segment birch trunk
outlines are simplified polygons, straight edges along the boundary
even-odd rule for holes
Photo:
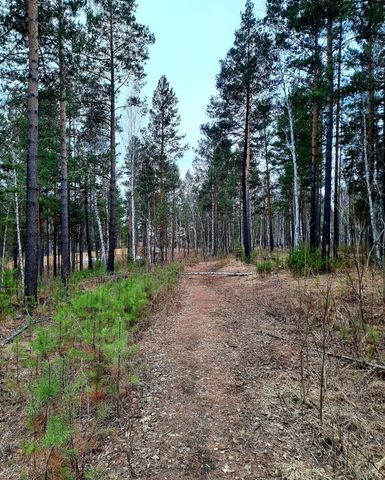
[[[18,252],[19,264],[21,279],[22,288],[24,291],[25,284],[25,280],[24,265],[22,247],[21,238],[20,219],[19,206],[18,185],[16,165],[15,159],[13,157],[13,172],[15,193],[14,194],[15,210],[16,232],[17,236]]]
[[[131,231],[132,250],[133,260],[137,259],[136,258],[136,222],[135,199],[135,138],[132,139],[133,144],[131,148],[131,179],[130,183],[131,189],[131,227],[132,233]]]
[[[105,266],[107,262],[106,253],[106,249],[104,239],[103,230],[100,218],[99,210],[96,197],[95,195],[94,200],[95,215],[97,223],[100,242],[100,246],[102,262]]]
[[[369,208],[369,214],[372,232],[373,234],[373,244],[376,262],[381,267],[381,255],[379,242],[380,236],[378,232],[374,214],[374,206],[373,201],[370,170],[368,148],[368,140],[367,121],[365,111],[365,101],[363,101],[363,110],[362,112],[363,116],[364,142],[363,140],[364,151],[365,173],[365,177],[367,189]]]
[[[294,199],[294,247],[297,248],[299,247],[301,235],[300,218],[300,197],[298,175],[298,167],[296,147],[295,140],[294,127],[294,123],[292,107],[288,97],[284,75],[283,76],[283,84],[286,108],[287,108],[289,124],[290,136],[290,140],[289,149],[291,154],[293,165],[293,177]]]

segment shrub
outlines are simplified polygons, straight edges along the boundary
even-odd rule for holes
[[[257,272],[260,274],[264,274],[271,273],[273,270],[273,262],[270,260],[264,260],[256,264],[256,266]]]
[[[304,275],[324,273],[332,271],[339,266],[340,262],[338,260],[330,258],[328,259],[322,258],[321,250],[319,249],[312,250],[309,245],[303,243],[299,248],[291,249],[286,261],[286,266],[293,272],[298,275]]]

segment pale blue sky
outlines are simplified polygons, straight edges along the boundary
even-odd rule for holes
[[[200,136],[200,125],[206,121],[205,111],[211,95],[215,94],[215,77],[219,70],[219,60],[224,57],[233,44],[234,34],[240,23],[240,14],[244,9],[246,0],[137,0],[137,20],[149,27],[156,37],[156,43],[150,48],[150,58],[146,66],[147,80],[143,93],[151,102],[152,94],[161,75],[165,74],[174,89],[179,100],[179,110],[182,120],[181,131],[187,134],[186,139],[191,148],[178,163],[183,176],[190,167],[194,156],[193,150]],[[255,0],[255,11],[258,18],[264,15],[264,0]]]

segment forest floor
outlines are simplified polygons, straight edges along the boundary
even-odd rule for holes
[[[172,300],[155,315],[150,327],[144,332],[141,342],[142,381],[127,403],[127,422],[119,439],[112,434],[99,457],[100,462],[112,478],[217,480],[222,479],[366,479],[385,478],[385,382],[374,370],[361,370],[355,365],[327,357],[325,365],[325,384],[322,429],[319,423],[320,366],[322,355],[307,344],[305,357],[299,343],[302,329],[295,318],[293,299],[299,296],[299,284],[291,275],[283,272],[276,275],[235,277],[213,276],[183,276]],[[197,263],[187,271],[255,272],[255,267],[228,260]],[[278,333],[281,339],[268,336]]]
[[[126,389],[117,417],[113,409],[98,413],[100,428],[86,447],[87,480],[137,479],[142,480],[213,480],[262,479],[310,480],[333,479],[372,480],[385,478],[385,376],[374,368],[368,368],[330,356],[325,357],[322,420],[320,425],[320,394],[322,354],[319,348],[322,338],[322,305],[326,299],[329,276],[297,279],[282,269],[268,275],[256,275],[254,265],[246,265],[233,259],[197,262],[184,272],[245,272],[249,276],[181,276],[178,285],[160,299],[148,324],[138,337],[140,352],[129,361],[127,371],[139,372],[140,384]],[[30,462],[20,451],[20,439],[24,434],[24,402],[2,395],[0,457],[15,459],[13,463]],[[351,337],[331,324],[325,342],[326,350],[361,357],[366,355],[362,345],[352,347]],[[333,279],[333,294],[344,301],[336,313],[337,320],[342,316],[342,307],[357,308],[357,303],[346,286],[344,275]],[[365,316],[378,326],[383,326],[384,312],[369,301]],[[385,337],[381,330],[380,340],[376,341],[373,362],[385,363]],[[2,477],[0,460],[0,477],[9,480],[33,477]]]

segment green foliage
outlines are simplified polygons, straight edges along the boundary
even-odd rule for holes
[[[46,406],[50,403],[57,397],[60,392],[60,383],[59,379],[54,372],[50,371],[50,372],[43,375],[35,382],[32,388],[32,399],[35,406]]]
[[[54,326],[40,327],[35,330],[30,346],[32,356],[29,366],[34,377],[29,387],[28,420],[30,431],[30,440],[24,443],[23,450],[30,455],[55,448],[60,450],[66,460],[63,464],[62,478],[71,478],[68,444],[75,426],[74,422],[86,402],[88,409],[94,413],[95,425],[102,424],[100,416],[111,414],[111,400],[119,401],[119,373],[122,362],[137,354],[139,349],[138,345],[134,343],[133,334],[138,330],[141,317],[146,313],[152,297],[158,292],[169,287],[175,283],[181,266],[176,263],[163,267],[156,267],[150,275],[138,267],[134,267],[130,278],[119,281],[111,281],[85,292],[80,291],[70,296],[67,303],[58,304]],[[139,376],[133,372],[128,378],[133,387],[139,385]],[[89,471],[87,478],[102,478],[97,471]],[[75,281],[80,281],[92,274],[80,272]],[[96,407],[106,397],[110,401]],[[41,430],[36,435],[36,425],[42,425]],[[67,469],[68,475],[63,473]]]
[[[47,448],[58,447],[63,447],[67,443],[71,436],[72,430],[68,423],[68,420],[58,416],[51,416],[48,421],[45,434],[42,440],[42,445]]]
[[[273,271],[274,267],[273,262],[270,260],[264,260],[256,264],[256,266],[257,272],[260,274],[265,274],[270,273]]]
[[[136,374],[132,374],[130,378],[130,381],[133,386],[138,386],[140,383],[140,379],[138,375]]]
[[[299,248],[290,250],[289,254],[286,261],[286,267],[297,275],[304,275],[324,273],[332,271],[340,265],[340,261],[331,258],[327,259],[322,257],[320,249],[312,250],[308,244],[302,244]]]

